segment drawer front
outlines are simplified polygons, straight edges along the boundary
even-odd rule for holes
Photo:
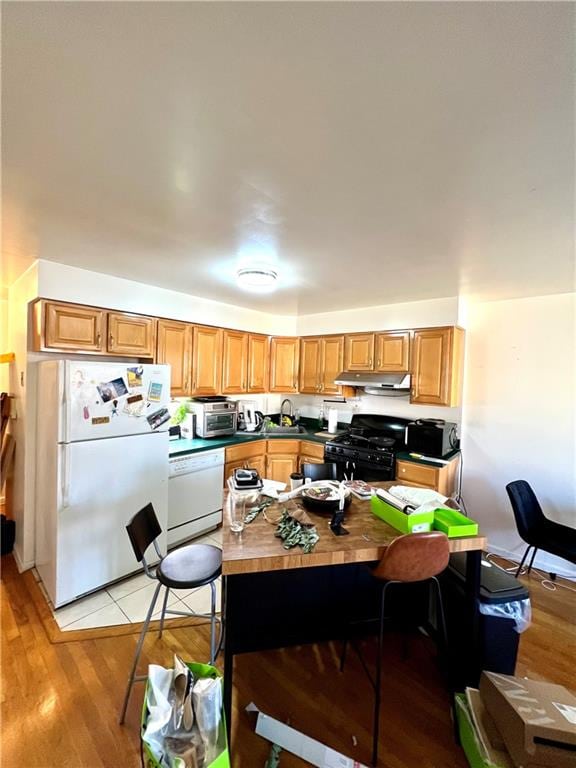
[[[302,440],[300,449],[301,453],[306,454],[306,456],[314,458],[322,462],[324,458],[324,445],[308,441]]]
[[[226,448],[225,463],[242,461],[244,459],[264,455],[266,451],[266,441],[262,440],[251,443],[233,446]]]
[[[281,454],[283,455],[298,454],[300,449],[300,440],[282,439],[276,440],[267,440],[267,454]]]
[[[436,488],[438,481],[438,470],[432,467],[425,465],[409,462],[398,461],[396,467],[396,479],[420,486],[432,488]]]

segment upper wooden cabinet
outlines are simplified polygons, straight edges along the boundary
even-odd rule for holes
[[[52,302],[45,302],[39,301],[34,306],[34,347],[37,351],[57,349],[101,354],[105,352],[106,324],[106,312],[100,309]]]
[[[157,322],[155,318],[123,313],[108,312],[107,353],[139,357],[154,357],[156,346],[156,328]]]
[[[222,348],[222,329],[208,326],[200,326],[194,325],[193,330],[192,373],[192,380],[191,395],[196,396],[203,396],[219,394],[221,390]]]
[[[342,394],[342,387],[333,383],[338,375],[343,369],[344,357],[344,336],[324,336],[321,341],[320,380],[320,394]]]
[[[320,380],[321,342],[320,337],[310,337],[308,338],[302,338],[300,342],[299,386],[299,391],[303,393],[318,394],[320,387]]]
[[[343,370],[344,352],[344,336],[322,336],[318,337],[305,337],[300,340],[300,384],[299,389],[300,393],[327,394],[341,394],[342,388],[334,383],[335,378]]]
[[[461,390],[464,342],[464,331],[456,327],[442,327],[414,331],[412,355],[412,379],[411,402],[417,404],[425,404],[445,406],[455,406],[459,404]]]
[[[379,333],[375,334],[375,343],[374,370],[380,372],[402,373],[410,371],[410,331],[403,331],[397,332],[393,332]]]
[[[156,318],[133,314],[107,311],[98,308],[40,300],[34,304],[34,349],[39,351],[48,350],[57,350],[91,354],[118,355],[142,358],[153,358],[156,350]]]
[[[253,334],[249,334],[248,339],[248,383],[247,392],[252,393],[264,393],[268,391],[268,370],[269,348],[269,339],[266,335]]]
[[[171,394],[174,397],[190,395],[191,387],[192,345],[193,329],[192,325],[187,323],[160,319],[158,323],[157,334],[157,351],[156,362],[163,364],[169,364],[171,368]]]
[[[350,334],[346,336],[345,345],[345,351],[344,370],[350,371],[361,370],[373,370],[374,357],[375,333],[362,333],[360,334]]]
[[[299,339],[296,337],[272,337],[270,344],[270,382],[269,391],[283,393],[298,393],[298,387]]]
[[[222,394],[235,394],[247,392],[248,380],[248,334],[243,332],[228,330],[224,329],[222,337]]]

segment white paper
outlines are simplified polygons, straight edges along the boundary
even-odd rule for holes
[[[336,751],[316,740],[279,721],[260,712],[256,724],[256,733],[285,750],[291,752],[317,768],[366,768],[368,767]]]

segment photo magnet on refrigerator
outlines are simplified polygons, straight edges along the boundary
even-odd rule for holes
[[[122,377],[117,378],[117,379],[97,385],[97,389],[103,402],[105,403],[118,398],[124,395],[128,394],[128,390]]]
[[[162,383],[158,382],[150,382],[148,392],[148,400],[152,402],[160,402],[162,393]]]
[[[131,367],[127,368],[127,375],[128,387],[132,389],[137,388],[142,386],[143,372],[143,366],[138,366],[136,367]]]
[[[162,408],[147,416],[147,420],[153,430],[157,429],[164,423],[170,419],[170,415],[167,408]]]

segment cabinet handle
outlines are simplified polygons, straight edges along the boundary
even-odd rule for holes
[[[368,365],[370,367],[372,367],[372,358],[369,358]]]
[[[101,334],[102,333],[98,332],[97,337],[97,346],[100,346],[101,342]]]
[[[379,360],[381,359],[377,360],[377,367],[380,368],[381,366],[381,360]]]
[[[113,346],[114,342],[114,338],[112,334],[110,334],[109,337],[109,342],[110,346]]]

